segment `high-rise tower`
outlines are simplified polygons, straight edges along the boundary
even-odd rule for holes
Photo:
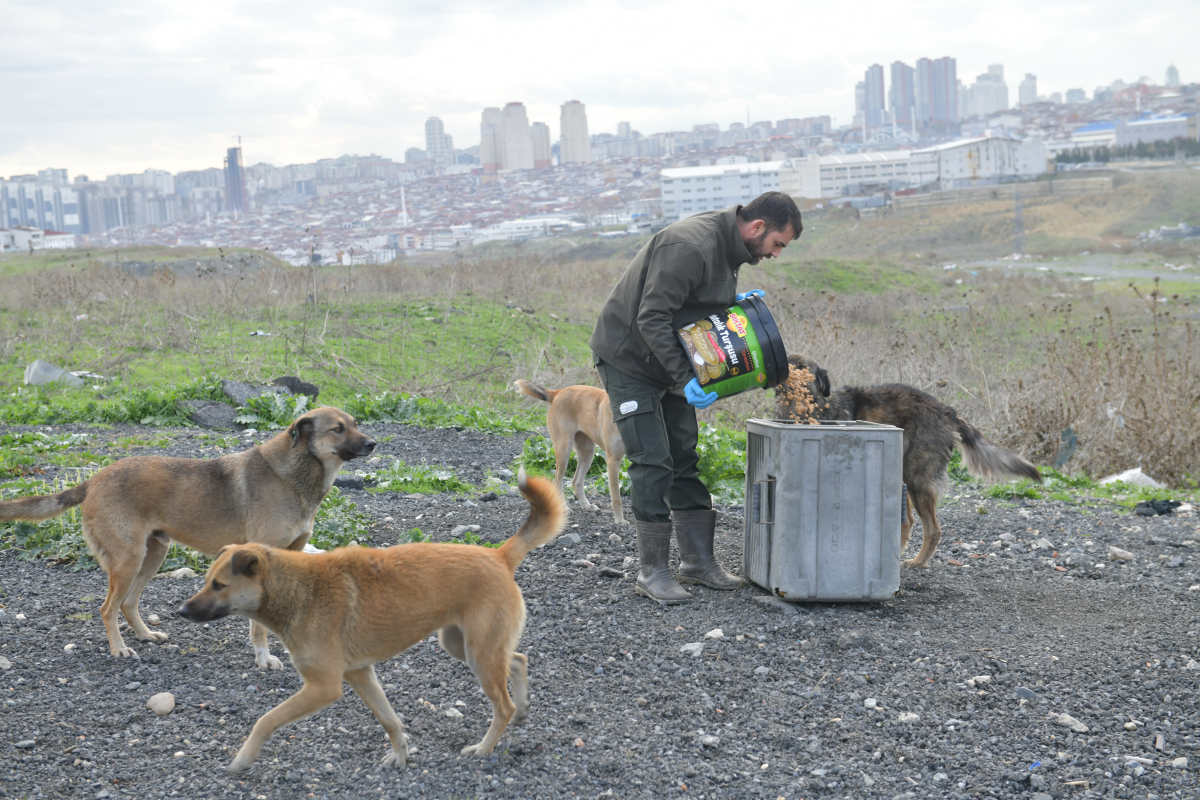
[[[591,145],[588,129],[585,105],[579,101],[573,100],[562,104],[560,111],[560,163],[582,163],[591,161]]]
[[[906,128],[911,126],[913,114],[915,110],[914,85],[914,78],[915,72],[912,67],[897,60],[890,65],[891,77],[890,88],[888,94],[889,106],[894,122]]]
[[[504,168],[503,159],[503,151],[502,114],[501,109],[494,107],[483,109],[481,124],[481,149],[480,154],[482,169],[485,174],[495,173]]]
[[[444,132],[443,122],[437,117],[430,117],[425,124],[426,150],[428,158],[438,164],[449,164],[453,158],[453,146],[452,137]]]
[[[224,164],[226,191],[226,208],[239,212],[245,212],[248,208],[246,188],[241,146],[228,149]]]
[[[546,169],[552,166],[551,142],[549,125],[542,122],[533,122],[530,127],[533,164],[533,169]]]
[[[884,70],[880,64],[874,64],[867,69],[864,76],[864,109],[866,126],[879,127],[883,124],[886,106]]]
[[[503,168],[507,170],[520,170],[534,168],[531,136],[528,119],[524,105],[519,102],[510,102],[503,108],[501,123],[503,142]]]

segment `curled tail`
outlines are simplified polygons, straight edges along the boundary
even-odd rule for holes
[[[520,490],[531,506],[529,515],[518,532],[504,543],[497,551],[514,572],[518,566],[530,551],[545,544],[555,537],[564,528],[567,515],[564,496],[550,482],[540,478],[528,478],[523,468],[519,471],[518,484]]]
[[[1015,453],[984,438],[981,433],[964,420],[956,416],[956,428],[959,435],[964,464],[969,472],[976,477],[1001,478],[1027,478],[1035,482],[1042,483],[1042,478],[1036,467],[1030,462]]]
[[[29,521],[37,521],[54,517],[84,502],[87,490],[87,480],[76,486],[53,495],[24,497],[0,503],[0,521],[20,520]]]
[[[548,403],[552,403],[555,397],[561,390],[549,390],[537,385],[524,380],[517,380],[513,383],[520,392],[534,398]]]

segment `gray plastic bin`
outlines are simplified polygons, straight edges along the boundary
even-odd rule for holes
[[[905,499],[902,478],[903,429],[860,421],[802,425],[784,421],[751,419],[748,423],[743,576],[789,601],[869,601],[890,598],[898,590],[900,574],[900,527]]]

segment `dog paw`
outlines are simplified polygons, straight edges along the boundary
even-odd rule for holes
[[[382,760],[381,764],[385,767],[393,767],[397,769],[402,769],[406,766],[407,756],[407,747],[404,753],[398,753],[394,751],[389,752]]]
[[[111,648],[111,653],[114,657],[121,658],[127,658],[140,659],[140,657],[136,651],[123,644],[121,646]]]
[[[238,775],[246,773],[252,765],[253,761],[251,760],[244,760],[239,757],[235,757],[235,759],[226,767],[226,771],[231,774]]]
[[[256,654],[256,667],[261,670],[278,670],[283,668],[282,660],[268,653]]]
[[[528,711],[518,709],[510,721],[510,726],[521,726],[527,721],[528,715]]]
[[[460,752],[461,755],[486,755],[492,752],[490,748],[485,750],[482,742],[477,744],[464,747]]]
[[[163,642],[168,640],[168,634],[157,631],[148,631],[146,635],[139,638],[144,641],[157,642]]]
[[[923,569],[928,568],[928,562],[921,562],[915,558],[913,559],[908,559],[901,562],[902,567],[909,568],[918,568]]]

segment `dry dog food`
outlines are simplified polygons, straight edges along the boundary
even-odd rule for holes
[[[819,416],[818,402],[809,386],[816,380],[808,368],[798,369],[793,367],[789,371],[788,379],[775,388],[776,396],[786,404],[786,414],[788,419],[799,424],[817,424]],[[828,409],[828,403],[824,403],[824,407]]]

